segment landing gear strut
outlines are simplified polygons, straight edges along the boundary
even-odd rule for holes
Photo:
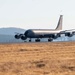
[[[31,42],[31,38],[30,37],[29,42]]]
[[[49,42],[53,41],[53,39],[51,38],[49,38],[48,41]]]
[[[40,39],[37,39],[34,41],[39,42],[40,42]]]

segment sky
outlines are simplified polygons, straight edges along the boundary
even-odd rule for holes
[[[75,29],[75,0],[0,0],[0,28],[9,27],[16,27],[26,29],[55,29],[57,25],[59,17],[62,13],[63,17],[63,30],[68,29]]]

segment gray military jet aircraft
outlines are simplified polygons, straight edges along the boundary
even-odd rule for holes
[[[37,38],[35,40],[36,42],[40,42],[40,39],[43,38],[48,38],[48,42],[49,40],[50,42],[54,40],[52,39],[58,39],[56,38],[61,37],[61,34],[65,34],[65,36],[71,37],[75,34],[75,30],[71,31],[70,30],[66,31],[68,30],[62,31],[62,25],[63,15],[60,15],[60,17],[56,28],[54,29],[28,29],[27,32],[26,30],[24,34],[16,34],[15,37],[16,39],[20,39],[21,38],[23,40],[27,40],[25,39],[30,38],[29,41],[30,43],[32,38]]]

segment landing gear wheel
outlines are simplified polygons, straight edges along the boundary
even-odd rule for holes
[[[31,42],[31,39],[28,41]]]
[[[39,42],[40,42],[40,39],[37,39],[34,41]]]
[[[48,41],[49,42],[53,41],[53,39],[51,38],[49,38]]]
[[[31,40],[28,41],[31,42]]]

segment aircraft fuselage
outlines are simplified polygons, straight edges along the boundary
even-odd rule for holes
[[[55,30],[41,29],[30,29],[32,30],[28,30],[24,33],[26,37],[31,38],[47,38],[57,34],[60,33],[60,30],[56,31],[58,30],[55,31]]]
[[[31,38],[36,38],[35,42],[36,41],[40,41],[40,38],[49,38],[48,41],[52,41],[52,40],[57,38],[61,36],[60,35],[62,28],[62,23],[63,15],[60,15],[60,17],[56,28],[54,29],[31,29],[27,30],[24,34],[16,35],[15,34],[15,38],[19,39],[20,38],[23,40],[27,40],[25,39],[30,38],[30,40],[31,42]]]

